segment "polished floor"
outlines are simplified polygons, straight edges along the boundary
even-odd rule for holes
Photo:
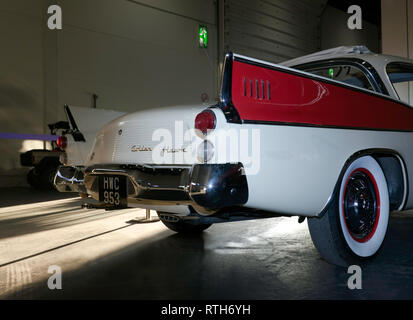
[[[348,277],[347,269],[330,265],[321,259],[312,244],[306,223],[298,224],[296,218],[280,218],[219,224],[213,226],[199,236],[185,237],[174,233],[163,226],[161,222],[141,224],[135,222],[133,218],[145,216],[144,210],[132,209],[113,211],[81,208],[82,200],[71,195],[51,192],[35,192],[24,188],[12,189],[0,189],[0,299],[413,299],[413,212],[392,215],[385,245],[373,263],[362,268],[362,290],[349,290],[347,284]],[[62,272],[62,289],[49,290],[47,280],[54,274],[48,272],[50,266],[59,266]]]

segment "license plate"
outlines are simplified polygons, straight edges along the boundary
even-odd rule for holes
[[[112,176],[106,175],[104,176],[99,176],[99,200],[109,206],[118,207],[127,207],[127,191],[126,176]]]

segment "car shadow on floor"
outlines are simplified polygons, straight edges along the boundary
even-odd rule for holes
[[[108,211],[92,209],[86,209],[82,208],[82,201],[79,197],[67,202],[50,206],[44,206],[40,208],[34,208],[22,209],[10,212],[2,213],[0,208],[0,240],[44,231],[51,230],[78,225],[89,222],[116,216],[123,215],[124,211],[118,210]]]
[[[413,264],[413,217],[395,217],[390,221],[388,238],[380,253],[373,262],[363,267],[363,290],[350,290],[347,285],[349,275],[346,268],[334,266],[322,260],[313,246],[307,229],[302,228],[300,234],[282,235],[275,235],[252,244],[252,234],[265,233],[271,224],[287,224],[295,223],[287,220],[257,221],[215,225],[199,236],[188,236],[171,233],[167,236],[131,245],[97,260],[90,264],[68,274],[64,273],[64,289],[51,291],[44,285],[31,289],[31,296],[40,299],[413,299]]]
[[[41,190],[28,187],[10,187],[8,188],[0,188],[0,208],[18,205],[37,203],[47,201],[57,200],[78,197],[78,193],[62,193],[55,190]]]

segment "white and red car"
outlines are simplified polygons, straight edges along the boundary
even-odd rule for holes
[[[289,61],[279,65],[235,54],[227,54],[222,80],[221,101],[212,107],[194,106],[150,109],[126,115],[114,120],[101,129],[97,135],[86,169],[84,181],[88,194],[109,207],[137,207],[154,209],[167,227],[178,232],[201,232],[213,223],[281,216],[299,216],[301,221],[306,217],[313,242],[323,257],[332,263],[346,265],[373,257],[381,247],[386,234],[390,212],[413,208],[413,189],[410,184],[413,179],[413,110],[408,100],[410,83],[413,79],[413,62],[402,58],[372,54],[365,46],[336,48]]]

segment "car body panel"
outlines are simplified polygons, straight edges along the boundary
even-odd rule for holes
[[[413,180],[413,110],[408,104],[400,102],[385,72],[386,63],[397,61],[407,61],[401,58],[375,55],[362,49],[341,48],[298,59],[279,65],[235,54],[227,54],[224,70],[220,104],[209,107],[216,117],[215,129],[200,138],[216,142],[213,157],[204,164],[216,164],[241,163],[245,172],[248,188],[248,198],[242,207],[277,214],[308,216],[319,216],[327,209],[342,172],[349,160],[365,152],[374,153],[372,149],[392,155],[398,160],[403,171],[403,197],[398,209],[413,208],[413,190],[407,184]],[[159,145],[159,140],[153,139],[155,131],[164,128],[177,135],[176,122],[182,122],[185,129],[192,129],[196,115],[206,107],[196,106],[155,109],[135,113],[113,121],[101,130],[97,136],[93,152],[86,166],[104,169],[114,164],[121,165],[131,164],[149,167],[155,170],[159,163],[155,163],[150,152]],[[332,60],[336,59],[355,58],[369,62],[374,67],[388,91],[388,95],[311,74],[289,67],[316,61]],[[194,167],[203,164],[199,159],[193,158],[188,161],[176,156],[161,165],[172,168],[190,165],[189,178]],[[226,144],[214,139],[235,132],[235,139]],[[169,141],[170,147],[180,151],[186,147],[185,143]],[[117,137],[124,134],[123,130],[132,131],[124,139]],[[253,142],[255,132],[258,137],[258,144]],[[151,208],[157,208],[156,200]],[[208,214],[200,210],[194,209],[199,213]],[[197,148],[191,147],[191,154]],[[230,148],[236,144],[240,148]],[[221,205],[218,210],[226,210]],[[186,204],[176,203],[180,207]]]
[[[103,109],[89,108],[65,105],[65,111],[70,127],[66,132],[65,136],[67,140],[67,145],[64,152],[60,158],[61,165],[58,168],[53,181],[55,188],[60,192],[77,192],[83,194],[87,193],[84,184],[84,170],[86,162],[90,157],[90,153],[94,144],[96,134],[100,128],[112,120],[126,114],[123,112]]]
[[[125,114],[125,112],[111,110],[91,108],[72,106],[67,106],[71,113],[75,122],[75,125],[84,137],[84,141],[76,141],[72,135],[67,135],[67,146],[65,150],[67,157],[65,165],[76,166],[84,166],[87,160],[94,142],[95,137],[100,128],[112,120]],[[73,124],[71,124],[73,130]]]
[[[181,161],[168,162],[168,156],[172,154],[173,149],[176,151],[186,150],[186,152],[174,152],[173,160],[183,153],[191,153],[190,145],[184,138],[185,131],[192,129],[195,116],[207,107],[200,105],[190,105],[186,106],[174,106],[144,110],[128,114],[115,120],[110,122],[97,133],[93,147],[93,151],[88,160],[87,166],[93,165],[99,163],[147,164],[153,163],[153,153],[156,147],[162,148],[165,147],[164,157],[165,161],[159,161],[159,164],[182,165],[193,164],[186,161],[184,156]],[[159,149],[159,154],[163,151]]]
[[[325,61],[337,59],[360,59],[367,62],[372,65],[380,78],[383,82],[388,92],[390,97],[396,100],[400,100],[394,88],[390,82],[387,75],[386,68],[389,63],[400,62],[411,64],[413,63],[413,61],[405,58],[391,55],[376,54],[371,52],[364,46],[343,46],[322,51],[312,54],[282,62],[280,65],[286,67],[293,68],[299,65],[310,63],[312,62]]]
[[[330,82],[326,79],[317,78],[307,73],[295,71],[264,65],[260,66],[235,60],[233,64],[233,76],[232,99],[243,122],[250,121],[298,125],[310,125],[332,127],[370,129],[401,131],[413,131],[413,114],[412,109],[404,104],[366,90],[358,90],[353,87]],[[271,89],[268,93],[267,87]]]

